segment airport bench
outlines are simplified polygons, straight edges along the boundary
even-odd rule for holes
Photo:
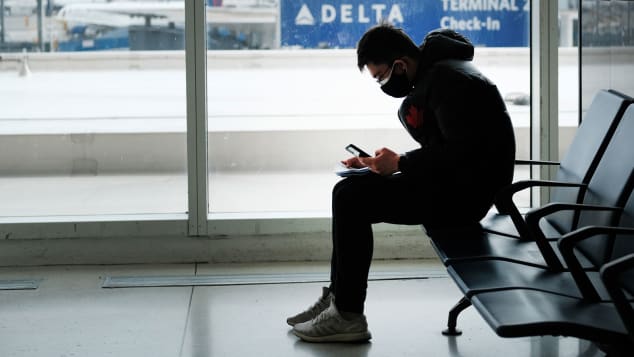
[[[590,312],[609,309],[603,316],[619,316],[612,298],[612,290],[602,281],[601,268],[613,260],[634,252],[634,238],[614,232],[588,235],[597,226],[619,227],[621,233],[634,234],[634,199],[631,194],[634,183],[634,152],[630,141],[634,134],[634,106],[630,106],[615,124],[606,141],[605,149],[585,183],[566,181],[566,185],[580,188],[581,201],[553,202],[530,212],[522,220],[528,235],[514,238],[485,231],[482,227],[455,228],[428,232],[434,247],[464,296],[449,313],[448,329],[443,332],[450,335],[461,334],[455,327],[460,312],[473,304],[500,336],[566,335],[587,339],[612,346],[620,345],[629,338],[620,318],[592,319]],[[570,224],[568,229],[557,227],[558,240],[549,239],[546,235],[552,225],[544,225],[545,216],[566,212],[562,217]],[[626,301],[633,296],[628,291]],[[581,230],[571,231],[577,225]]]
[[[611,301],[595,301],[528,289],[514,289],[476,294],[472,298],[473,305],[498,336],[509,338],[540,335],[571,336],[592,341],[610,356],[630,356],[634,343],[633,339],[634,333],[632,306],[626,295],[632,293],[632,274],[634,263],[634,255],[630,255],[605,264],[601,269],[602,279],[611,292]]]

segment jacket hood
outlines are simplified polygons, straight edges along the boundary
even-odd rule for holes
[[[465,37],[457,32],[449,29],[437,29],[427,34],[423,42],[419,47],[421,51],[420,64],[420,68],[424,70],[433,64],[439,61],[451,59],[469,61],[473,60],[474,52],[474,48],[470,41]]]

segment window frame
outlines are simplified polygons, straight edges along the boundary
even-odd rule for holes
[[[181,238],[204,237],[210,238],[240,235],[263,235],[326,232],[330,230],[330,217],[277,216],[273,214],[260,214],[226,215],[209,213],[209,191],[207,153],[207,64],[205,0],[187,0],[185,4],[185,50],[186,62],[188,213],[178,214],[85,216],[0,218],[0,238],[13,239],[88,238],[168,236]],[[558,64],[557,51],[558,45],[557,2],[531,1],[531,49],[531,157],[540,160],[557,160],[558,122],[558,102],[557,93]],[[533,168],[530,176],[545,179],[553,178],[556,168],[546,169]],[[543,193],[533,194],[532,205],[538,205],[548,199],[548,191]],[[402,228],[380,226],[379,230],[386,231],[403,232]],[[420,231],[419,226],[405,229]]]

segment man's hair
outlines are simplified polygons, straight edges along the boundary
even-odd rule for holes
[[[375,64],[390,64],[395,60],[401,57],[407,56],[413,58],[417,58],[420,52],[418,47],[404,31],[388,23],[382,23],[369,29],[362,37],[359,41],[357,47],[357,62],[358,68],[362,71],[365,66],[370,63]]]

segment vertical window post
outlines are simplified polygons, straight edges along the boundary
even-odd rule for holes
[[[207,94],[206,41],[207,37],[206,30],[206,13],[205,0],[187,0],[185,4],[185,18],[186,28],[185,35],[187,110],[187,149],[188,167],[187,172],[188,180],[189,236],[203,236],[207,234],[208,193],[207,176]]]
[[[531,156],[536,160],[558,161],[558,32],[558,1],[534,0],[531,3],[531,123],[532,131]],[[557,169],[554,165],[543,168],[536,167],[533,177],[546,180],[553,178]],[[533,195],[532,206],[540,205],[549,200],[550,193],[548,189],[541,189],[540,195]]]

